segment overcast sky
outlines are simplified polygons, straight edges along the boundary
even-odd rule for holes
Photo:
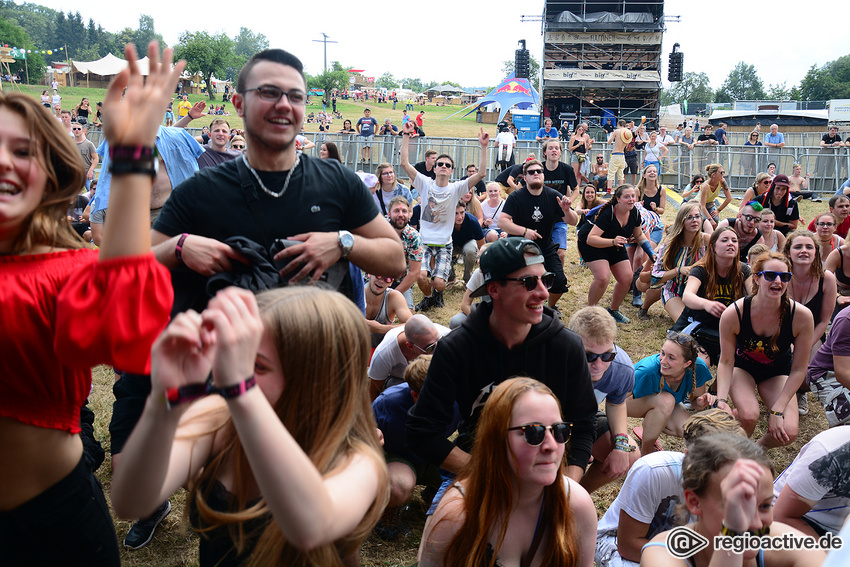
[[[364,70],[366,75],[377,77],[388,71],[398,79],[408,77],[440,82],[450,80],[467,87],[496,85],[502,78],[502,62],[513,59],[518,40],[527,39],[529,49],[539,61],[542,57],[541,22],[543,0],[485,4],[466,0],[443,4],[424,4],[388,2],[366,4],[347,0],[325,0],[313,3],[288,0],[271,9],[270,3],[209,1],[198,3],[146,0],[140,10],[154,17],[156,30],[172,46],[183,31],[223,32],[233,38],[243,26],[268,37],[271,46],[286,49],[301,58],[309,74],[322,72],[323,58],[322,32],[338,43],[327,44],[327,61],[339,60],[343,65]],[[812,64],[820,66],[850,52],[850,37],[843,28],[850,15],[850,4],[843,1],[719,0],[709,3],[686,0],[666,0],[666,16],[680,16],[680,22],[669,21],[664,38],[662,75],[666,86],[666,56],[677,41],[684,53],[685,71],[707,72],[714,88],[719,88],[732,68],[741,60],[754,65],[765,85],[787,82],[787,86],[798,84]],[[92,18],[110,32],[138,27],[138,14],[99,3],[64,0],[32,0],[57,10],[80,11],[85,22]],[[536,17],[538,21],[521,22],[522,15]],[[381,14],[370,11],[369,6],[381,6]]]

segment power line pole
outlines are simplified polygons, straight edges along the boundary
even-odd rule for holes
[[[320,32],[323,37],[323,40],[312,40],[315,42],[319,42],[324,44],[324,71],[327,72],[327,43],[339,43],[328,39],[328,35],[322,32]]]

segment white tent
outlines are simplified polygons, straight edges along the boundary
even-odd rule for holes
[[[98,60],[88,62],[72,61],[72,65],[76,72],[87,74],[91,73],[102,76],[111,76],[116,74],[123,70],[127,65],[126,60],[117,57],[110,53]],[[141,75],[147,75],[149,71],[149,60],[147,56],[137,62]]]

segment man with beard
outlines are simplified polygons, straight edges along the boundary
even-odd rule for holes
[[[371,345],[373,349],[378,346],[387,332],[400,325],[395,323],[396,319],[403,325],[412,315],[406,304],[405,299],[402,294],[390,287],[393,281],[393,277],[386,277],[369,274],[364,294],[366,309],[365,316],[371,335]]]
[[[724,219],[718,223],[716,231],[726,226],[733,226],[738,237],[739,251],[740,261],[746,262],[750,248],[759,243],[764,243],[764,239],[758,226],[760,222],[762,207],[757,203],[751,202],[739,208],[737,218],[733,219]]]
[[[560,318],[560,312],[556,306],[558,299],[568,290],[567,279],[563,270],[563,262],[560,258],[558,245],[552,238],[555,222],[563,222],[575,225],[578,221],[578,215],[570,208],[571,202],[569,197],[563,196],[553,189],[544,186],[544,166],[537,160],[529,160],[523,166],[523,173],[527,186],[511,193],[506,201],[499,219],[499,228],[511,236],[519,236],[534,241],[542,251],[545,269],[555,275],[555,280],[548,295],[548,304]]]
[[[396,279],[394,288],[404,295],[408,308],[412,310],[414,308],[412,291],[413,284],[417,282],[421,268],[422,259],[424,255],[424,249],[419,232],[408,224],[411,216],[410,202],[402,196],[396,196],[389,202],[389,222],[400,238],[403,246],[406,263],[406,273],[401,277]]]
[[[240,152],[236,150],[227,148],[230,138],[230,128],[228,123],[223,119],[219,118],[212,121],[210,128],[210,134],[209,143],[204,146],[204,153],[198,159],[198,163],[199,169],[202,169],[215,166],[240,156]]]

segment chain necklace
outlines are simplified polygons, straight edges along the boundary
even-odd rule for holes
[[[248,162],[246,156],[246,152],[243,152],[241,157],[244,163],[253,175],[265,193],[275,198],[279,198],[283,196],[287,190],[293,173],[300,163],[300,155],[296,154],[296,159],[294,164],[287,175],[282,190],[277,193],[272,191],[266,187],[255,170],[251,166]]]

